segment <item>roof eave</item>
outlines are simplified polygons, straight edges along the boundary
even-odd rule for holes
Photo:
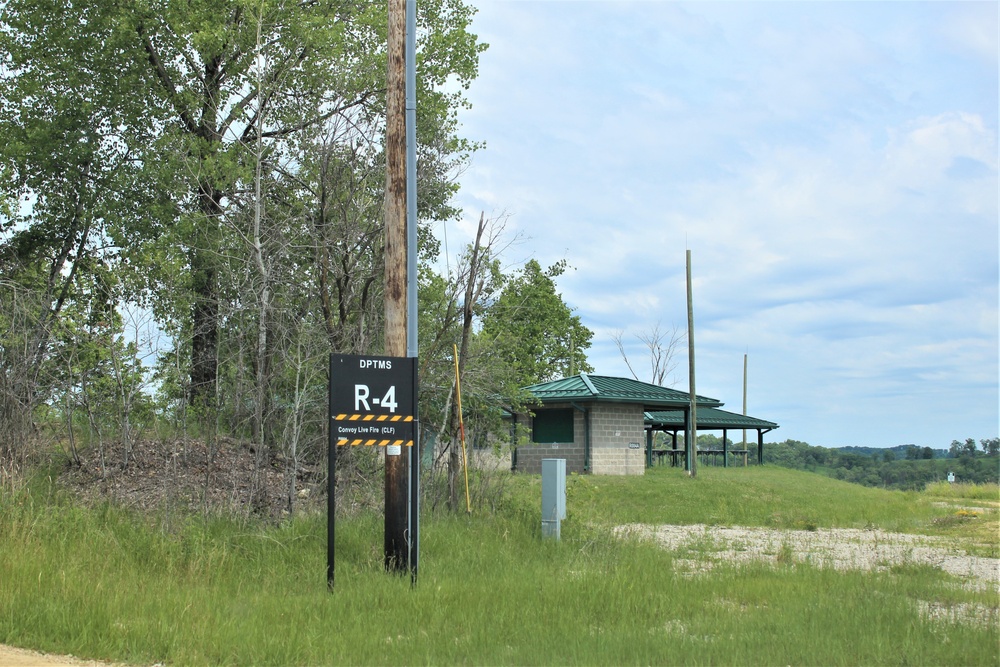
[[[543,404],[575,401],[584,402],[617,403],[643,405],[645,412],[647,407],[668,408],[675,410],[686,410],[690,405],[689,400],[639,400],[628,397],[614,397],[603,395],[592,395],[568,394],[564,396],[557,396],[535,397]],[[716,408],[725,404],[717,401],[698,401],[697,408]]]

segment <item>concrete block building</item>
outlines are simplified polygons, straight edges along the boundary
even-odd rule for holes
[[[512,467],[520,472],[540,473],[542,458],[565,458],[567,472],[624,475],[642,475],[650,462],[652,425],[646,419],[654,412],[660,420],[659,428],[667,430],[674,425],[664,415],[673,415],[685,426],[690,408],[689,393],[630,379],[582,374],[527,387],[539,404],[529,413],[514,416],[523,435],[516,442]],[[719,408],[723,403],[713,398],[697,396],[697,410]],[[726,425],[736,429],[738,420]],[[775,428],[776,424],[761,422]]]

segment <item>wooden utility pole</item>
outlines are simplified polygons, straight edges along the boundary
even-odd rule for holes
[[[697,414],[695,379],[695,353],[693,307],[691,259],[691,252],[689,248],[686,252],[687,313],[688,319],[689,362],[690,420],[690,440],[686,447],[689,458],[689,473],[692,477],[696,476],[697,460]]]
[[[743,372],[743,415],[747,416],[747,359],[748,355],[745,353],[744,357]],[[746,450],[746,428],[743,429],[742,444],[742,448]]]
[[[387,115],[385,145],[386,158],[385,223],[385,355],[401,357],[407,356],[407,233],[405,92],[406,0],[388,0],[388,24]],[[384,538],[385,567],[388,571],[403,573],[408,567],[407,532],[409,463],[405,454],[390,455],[385,456],[385,515]]]

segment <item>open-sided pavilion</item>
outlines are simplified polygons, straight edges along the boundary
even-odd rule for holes
[[[697,406],[695,414],[695,427],[699,433],[706,431],[722,431],[722,449],[700,449],[698,453],[702,455],[722,456],[724,466],[728,466],[730,454],[742,455],[745,466],[749,451],[747,447],[729,448],[728,434],[731,430],[756,431],[756,460],[758,464],[763,464],[763,437],[765,433],[778,428],[778,424],[749,416],[723,410],[717,407],[705,407]],[[645,412],[645,421],[647,437],[647,465],[653,465],[655,459],[660,462],[669,457],[671,464],[676,466],[680,457],[684,455],[684,450],[678,448],[677,441],[678,433],[687,433],[690,427],[689,411],[671,410]],[[671,447],[654,447],[654,434],[657,430],[671,435]]]

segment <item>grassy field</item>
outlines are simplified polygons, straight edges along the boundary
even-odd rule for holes
[[[988,609],[996,620],[998,591],[970,590],[932,566],[904,565],[878,572],[838,571],[797,562],[724,564],[697,576],[674,566],[681,555],[643,541],[614,539],[610,528],[625,522],[765,526],[809,531],[827,527],[873,528],[947,537],[970,552],[997,557],[998,513],[957,510],[951,503],[996,505],[997,488],[963,494],[889,492],[846,484],[809,473],[766,467],[743,469],[702,469],[694,480],[672,469],[653,469],[643,478],[571,477],[561,543],[540,540],[540,479],[532,476],[514,477],[504,507],[492,514],[424,516],[422,524],[420,577],[417,586],[382,570],[382,519],[375,515],[346,517],[338,522],[337,586],[330,594],[325,583],[325,516],[313,516],[270,527],[222,519],[139,517],[109,506],[82,509],[42,480],[0,500],[0,642],[54,652],[133,663],[275,665],[354,664],[599,665],[604,664],[997,665],[1000,656],[997,624],[935,619],[920,611],[929,607]]]

